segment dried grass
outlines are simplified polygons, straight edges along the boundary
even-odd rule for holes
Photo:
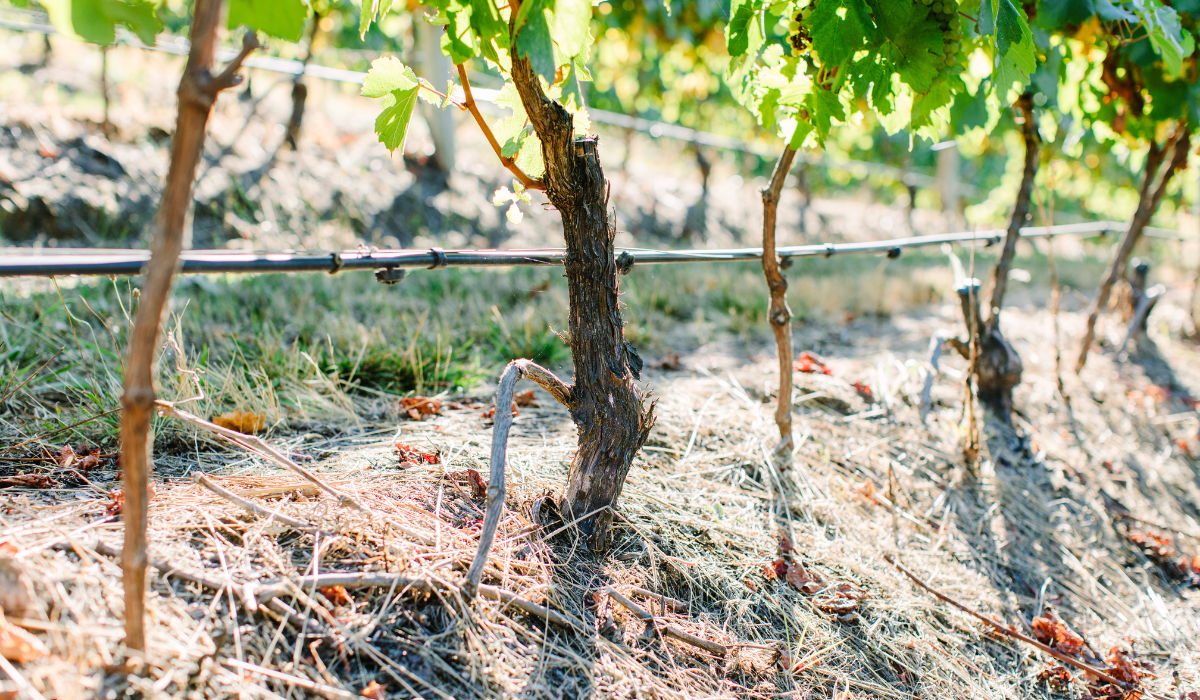
[[[1139,517],[1200,533],[1200,472],[1195,461],[1169,446],[1186,421],[1161,422],[1179,401],[1146,402],[1157,371],[1144,341],[1131,365],[1117,366],[1099,355],[1081,380],[1068,379],[1071,413],[1054,395],[1048,317],[1012,310],[1007,322],[1029,369],[1017,399],[1021,437],[988,425],[981,474],[971,478],[961,467],[960,361],[944,358],[927,427],[917,415],[929,334],[958,327],[951,309],[941,316],[852,324],[839,351],[824,349],[837,381],[869,383],[878,402],[867,412],[847,417],[811,399],[798,405],[800,438],[788,471],[769,464],[771,358],[713,373],[718,357],[684,358],[692,373],[659,373],[651,381],[660,400],[658,426],[624,489],[608,557],[598,559],[577,547],[571,529],[554,520],[545,496],[560,487],[575,440],[568,414],[539,390],[541,408],[523,408],[510,437],[507,504],[484,578],[493,593],[467,602],[457,591],[476,548],[484,504],[454,472],[486,469],[490,432],[477,411],[451,411],[430,421],[368,424],[356,438],[276,437],[271,442],[294,459],[320,453],[312,469],[368,509],[359,513],[252,456],[204,451],[163,456],[160,473],[205,472],[224,488],[322,532],[302,532],[268,516],[256,515],[184,478],[162,480],[150,510],[151,556],[163,569],[153,570],[145,665],[121,647],[120,570],[110,552],[120,546],[121,523],[104,517],[112,472],[96,475],[83,488],[7,493],[0,507],[0,539],[16,548],[10,560],[29,575],[42,605],[20,622],[49,646],[53,655],[19,668],[32,689],[46,697],[117,697],[127,692],[156,697],[351,697],[377,681],[393,696],[434,698],[727,697],[830,697],[841,691],[875,698],[1048,696],[1035,677],[1041,658],[923,593],[882,560],[889,553],[946,593],[1020,628],[1049,604],[1098,650],[1128,638],[1160,669],[1152,687],[1171,696],[1197,687],[1200,598],[1176,586],[1122,537],[1100,491],[1116,497]],[[763,575],[784,534],[796,545],[796,560],[827,583],[850,582],[866,591],[855,624],[840,623],[787,583]],[[612,588],[653,614],[658,624],[729,648],[724,660],[671,636],[646,635],[639,614],[603,595]],[[1156,336],[1179,386],[1197,386],[1195,349]],[[364,571],[391,585],[319,590],[305,576]],[[441,450],[442,464],[401,468],[390,447],[394,440]],[[800,330],[801,349],[828,335],[827,328]],[[357,415],[387,415],[380,403],[366,402]],[[1179,535],[1178,545],[1194,554],[1200,543]],[[1065,313],[1063,327],[1070,333],[1080,318]],[[871,348],[868,337],[887,343],[887,352]],[[666,605],[637,591],[676,599]],[[562,617],[552,624],[536,605]]]

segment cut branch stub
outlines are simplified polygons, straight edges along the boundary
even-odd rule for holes
[[[218,92],[241,82],[237,72],[246,56],[259,45],[252,31],[246,35],[241,52],[217,77],[212,74],[218,30],[221,24],[222,0],[196,0],[193,10],[190,50],[178,91],[177,123],[171,145],[169,169],[151,243],[152,255],[147,267],[129,345],[124,385],[121,433],[125,531],[122,561],[125,608],[126,647],[137,650],[145,649],[144,606],[147,561],[146,540],[149,471],[152,461],[150,422],[155,398],[152,364],[161,320],[184,239],[185,219],[190,208],[195,171],[203,146],[208,118]]]
[[[593,137],[575,138],[572,117],[561,104],[548,99],[527,57],[514,58],[511,76],[533,127],[542,144],[547,197],[561,215],[566,247],[564,262],[569,291],[569,325],[575,384],[571,391],[571,414],[578,430],[578,450],[569,468],[562,506],[563,514],[576,523],[592,551],[604,551],[613,510],[633,460],[645,441],[654,423],[654,408],[636,382],[640,378],[641,362],[634,348],[625,341],[619,298],[619,281],[614,252],[615,229],[608,217],[608,189]]]
[[[970,369],[976,378],[977,394],[981,402],[1005,423],[1011,423],[1012,397],[1013,388],[1020,382],[1023,366],[1019,356],[998,330],[983,323],[980,310],[980,284],[978,279],[963,279],[956,288],[968,332],[972,336],[975,347],[974,366]],[[971,360],[968,344],[959,341],[951,344],[965,358]]]

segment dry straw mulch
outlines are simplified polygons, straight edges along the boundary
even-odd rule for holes
[[[1199,597],[1129,538],[1152,527],[1132,517],[1195,534],[1200,506],[1200,471],[1180,437],[1194,428],[1179,395],[1161,392],[1156,361],[1181,371],[1175,385],[1189,385],[1187,346],[1160,338],[1122,365],[1100,355],[1080,380],[1068,380],[1069,412],[1054,392],[1048,318],[1012,314],[1015,340],[1028,366],[1016,434],[987,425],[981,460],[972,470],[962,460],[961,362],[944,358],[927,424],[918,416],[929,334],[953,328],[953,315],[864,326],[863,337],[889,334],[890,351],[873,350],[849,336],[844,357],[826,357],[834,375],[797,389],[799,442],[786,471],[772,462],[771,359],[752,363],[685,357],[685,372],[656,374],[659,424],[625,488],[615,521],[612,552],[600,559],[581,549],[552,506],[575,440],[568,415],[539,391],[541,407],[522,407],[510,440],[507,505],[479,597],[468,601],[458,588],[476,548],[485,503],[468,470],[486,475],[490,430],[477,409],[449,410],[423,421],[403,419],[347,437],[275,435],[270,441],[365,507],[349,510],[290,474],[239,453],[181,452],[160,457],[161,479],[151,509],[151,590],[147,653],[143,665],[121,646],[120,519],[106,516],[114,472],[94,472],[76,488],[4,491],[0,507],[1,567],[29,587],[26,610],[5,612],[50,651],[14,669],[20,680],[0,676],[0,690],[45,697],[348,697],[360,695],[433,698],[742,697],[1006,698],[1049,695],[1043,657],[935,600],[883,561],[888,553],[950,596],[1022,630],[1048,607],[1100,651],[1122,644],[1156,667],[1149,686],[1171,697],[1198,689]],[[223,488],[280,516],[255,514],[193,482],[200,469]],[[1176,531],[1158,529],[1181,551],[1200,553],[1200,542]],[[438,455],[437,464],[394,453],[395,442]]]

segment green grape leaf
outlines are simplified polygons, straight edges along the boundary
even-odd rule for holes
[[[360,40],[365,38],[367,32],[373,22],[377,22],[381,20],[391,8],[394,0],[362,0],[362,4],[359,17],[359,28]]]
[[[863,0],[826,0],[819,3],[806,21],[812,40],[812,46],[824,66],[840,66],[847,61],[867,42],[874,40],[875,26],[870,15],[870,9]]]
[[[1053,31],[1069,25],[1078,25],[1089,19],[1097,13],[1093,0],[1037,0],[1037,25],[1043,29]]]
[[[913,103],[911,128],[915,129],[932,124],[932,114],[940,108],[950,104],[954,96],[951,84],[944,80],[936,83],[930,92],[916,95]]]
[[[380,98],[382,111],[376,120],[375,129],[380,141],[392,152],[403,147],[416,103],[416,94],[420,89],[418,80],[411,69],[391,55],[373,61],[370,71],[364,76],[361,95],[372,98]]]
[[[810,97],[809,103],[811,108],[810,117],[813,126],[816,130],[818,141],[822,143],[827,138],[834,120],[844,121],[846,117],[842,104],[837,94],[832,91],[818,86]]]
[[[273,37],[293,42],[300,40],[308,13],[308,6],[301,0],[230,0],[227,21],[228,28],[233,29],[244,25]]]
[[[441,46],[443,53],[450,57],[452,62],[456,64],[461,64],[477,56],[476,47],[476,39],[472,24],[474,13],[472,4],[467,4],[454,0],[439,14],[439,18],[445,17],[445,30],[441,38]]]
[[[973,96],[967,91],[959,92],[951,106],[950,113],[950,124],[954,135],[960,135],[969,130],[986,126],[989,116],[987,104],[987,87],[981,83]]]
[[[509,48],[509,32],[507,23],[501,18],[494,0],[471,0],[472,11],[470,18],[470,24],[479,42],[482,55],[494,63],[500,63],[499,50]]]
[[[731,58],[747,54],[756,54],[761,44],[763,34],[758,24],[765,20],[761,17],[763,8],[763,0],[734,0],[730,12],[730,19],[726,27],[726,39],[727,49]]]
[[[920,93],[929,92],[944,64],[942,56],[944,41],[942,31],[936,23],[928,21],[929,8],[912,0],[873,0],[874,16],[881,35],[887,43],[881,52],[893,65],[901,80]]]
[[[1179,17],[1174,9],[1160,5],[1148,3],[1140,8],[1144,11],[1142,21],[1149,31],[1150,43],[1160,55],[1168,74],[1178,76],[1183,72],[1183,57],[1191,55],[1195,48],[1194,41],[1190,33],[1183,30]]]
[[[1123,21],[1136,23],[1138,20],[1137,16],[1117,6],[1110,0],[1094,0],[1095,8],[1097,13],[1101,19],[1108,21]]]
[[[552,37],[546,15],[551,4],[548,0],[526,0],[519,12],[518,23],[520,27],[516,36],[516,50],[518,55],[528,59],[533,70],[550,84],[554,83],[556,64]],[[520,16],[525,15],[527,8],[530,8],[522,22]]]
[[[1031,73],[1035,61],[1033,57],[1033,36],[1023,13],[1013,4],[1013,0],[996,0],[996,43],[999,54],[1003,56],[1010,53],[1013,45],[1025,44],[1024,52],[1028,53]]]
[[[554,19],[551,34],[561,56],[571,58],[584,54],[589,48],[589,26],[592,14],[592,4],[590,0],[556,0],[553,15]]]
[[[127,26],[145,44],[154,45],[156,35],[163,27],[157,16],[155,3],[143,0],[46,0],[42,3],[56,29],[68,37],[77,38],[104,46],[112,44],[115,39],[115,28],[119,23]]]

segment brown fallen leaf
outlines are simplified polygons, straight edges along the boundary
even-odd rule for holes
[[[1037,640],[1069,656],[1078,656],[1084,647],[1084,640],[1056,617],[1052,610],[1047,609],[1044,616],[1035,618],[1031,624],[1033,635]]]
[[[77,460],[77,454],[69,444],[62,447],[57,457],[58,466],[62,469],[70,468]]]
[[[1037,681],[1044,684],[1049,685],[1052,690],[1059,693],[1064,693],[1070,686],[1074,679],[1066,668],[1062,664],[1055,662],[1051,662],[1044,665],[1039,671],[1036,677]]]
[[[42,658],[48,655],[49,651],[41,641],[28,632],[6,621],[2,612],[0,612],[0,656],[15,663],[22,664]]]
[[[124,502],[124,494],[122,488],[116,488],[109,492],[109,501],[106,505],[105,512],[106,516],[113,517],[122,513]]]
[[[99,466],[100,462],[99,450],[95,450],[88,453],[80,459],[75,465],[75,467],[78,471],[86,473]]]
[[[386,694],[384,686],[375,681],[371,681],[361,692],[361,696],[375,700],[386,700]]]
[[[473,498],[478,499],[482,499],[486,497],[487,493],[487,484],[477,470],[473,469],[467,469],[466,471],[447,472],[447,477],[456,481],[466,480],[470,486]]]
[[[669,352],[660,360],[651,363],[650,365],[652,368],[670,371],[678,371],[682,365],[680,355],[677,353]]]
[[[6,477],[0,477],[0,488],[26,488],[45,489],[54,487],[55,483],[48,475],[36,474],[20,474]]]
[[[407,444],[396,442],[394,452],[399,455],[401,463],[409,463],[413,465],[426,463],[429,464],[437,464],[441,461],[440,452],[426,452]]]
[[[252,434],[260,432],[266,428],[267,422],[264,415],[247,412],[240,410],[234,410],[213,418],[212,422],[218,426],[245,434]]]
[[[787,572],[784,577],[787,582],[795,588],[805,594],[811,595],[820,590],[820,578],[814,574],[810,574],[803,566],[798,563],[793,563],[788,566]]]
[[[495,415],[495,407],[493,407],[482,413],[482,417],[485,419],[494,419]],[[513,402],[512,407],[512,416],[515,417],[519,415],[519,411],[516,402]]]
[[[514,403],[520,407],[539,407],[535,399],[533,389],[527,391],[516,393],[514,397]]]
[[[338,585],[333,586],[327,586],[319,588],[320,593],[328,600],[336,606],[351,606],[355,603],[344,586]]]
[[[401,410],[407,414],[411,419],[419,421],[425,420],[427,416],[437,415],[443,405],[440,401],[428,397],[418,396],[401,398],[399,402]]]

